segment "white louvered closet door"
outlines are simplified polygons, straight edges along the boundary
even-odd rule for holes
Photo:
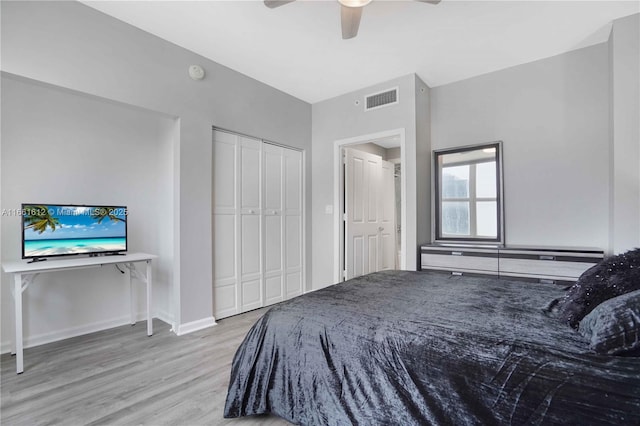
[[[214,131],[213,140],[213,231],[213,288],[214,298],[213,305],[216,318],[222,318],[240,313],[238,262],[240,246],[237,240],[238,234],[239,202],[237,198],[238,186],[239,152],[237,136],[226,132]]]
[[[213,236],[214,316],[219,319],[278,302],[302,294],[303,290],[302,222],[302,152],[264,143],[259,140],[214,129],[213,159]]]
[[[214,134],[213,156],[213,243],[214,311],[218,319],[261,307],[262,303],[262,268],[261,255],[262,251],[261,190],[262,141],[216,130]]]
[[[265,267],[264,274],[265,279],[264,283],[265,305],[270,305],[284,300],[284,290],[283,271],[284,267],[283,208],[283,148],[265,143],[264,148],[264,227],[265,231],[264,240],[264,263]]]
[[[303,239],[303,197],[302,152],[284,148],[283,152],[284,174],[284,184],[283,188],[284,200],[284,256],[285,300],[303,294],[303,259],[302,255]]]
[[[264,199],[264,281],[265,306],[302,294],[302,154],[298,151],[269,144],[265,144],[263,149],[264,155]]]
[[[240,288],[240,301],[241,313],[263,306],[262,283],[262,238],[261,185],[262,141],[240,136],[240,182],[238,190],[238,194],[240,201],[240,225],[238,230],[240,238],[239,262]]]

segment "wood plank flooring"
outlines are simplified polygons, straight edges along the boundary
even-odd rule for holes
[[[216,326],[180,337],[170,332],[170,326],[158,320],[154,320],[154,336],[146,337],[146,322],[140,322],[135,326],[128,325],[27,349],[24,353],[24,374],[15,374],[15,357],[3,353],[0,359],[0,424],[5,425],[236,425],[290,425],[278,416],[260,416],[235,419],[223,419],[223,411],[233,355],[250,327],[266,310],[261,309],[218,321]]]

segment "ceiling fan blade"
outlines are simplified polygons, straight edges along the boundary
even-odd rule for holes
[[[362,7],[347,7],[341,4],[341,17],[342,39],[349,39],[354,37],[357,35],[362,14]]]
[[[265,7],[266,6],[270,8],[275,8],[292,2],[296,0],[264,0]]]
[[[439,3],[440,3],[441,0],[416,0],[416,1],[428,3],[436,5]]]

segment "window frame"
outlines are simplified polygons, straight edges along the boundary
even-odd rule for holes
[[[468,243],[489,243],[499,245],[504,245],[504,211],[502,149],[502,141],[437,150],[433,151],[433,193],[432,204],[433,208],[432,239],[433,244],[440,242],[447,243],[455,242]],[[468,197],[441,198],[442,168],[439,159],[444,155],[487,149],[495,148],[496,176],[496,197],[476,197],[476,175],[475,171],[477,164],[491,162],[484,160],[474,160],[461,162],[455,165],[469,165],[469,182]],[[469,227],[470,235],[455,236],[442,233],[441,215],[443,202],[451,201],[469,202]],[[483,201],[496,201],[496,237],[477,236],[477,221],[476,204]]]

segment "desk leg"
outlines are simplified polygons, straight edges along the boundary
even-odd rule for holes
[[[15,317],[14,321],[15,327],[15,343],[14,341],[16,357],[16,373],[20,374],[24,371],[23,364],[23,351],[22,308],[22,274],[18,273],[14,273],[14,307]]]
[[[130,295],[130,323],[132,326],[136,324],[136,320],[137,298],[137,294],[135,290],[134,281],[134,274],[131,268],[135,268],[132,264],[129,268],[129,273]]]
[[[16,307],[15,288],[11,287],[10,289],[12,302],[11,306],[12,310],[10,317],[10,322],[11,322],[10,326],[11,330],[15,330],[16,324],[15,317]],[[10,338],[10,352],[12,356],[16,355],[16,345],[15,332]],[[14,278],[15,280],[15,273]]]
[[[150,260],[147,260],[146,265],[147,263],[146,272],[146,282],[147,290],[146,294],[147,298],[147,332],[148,336],[153,336],[152,315],[152,264]]]

